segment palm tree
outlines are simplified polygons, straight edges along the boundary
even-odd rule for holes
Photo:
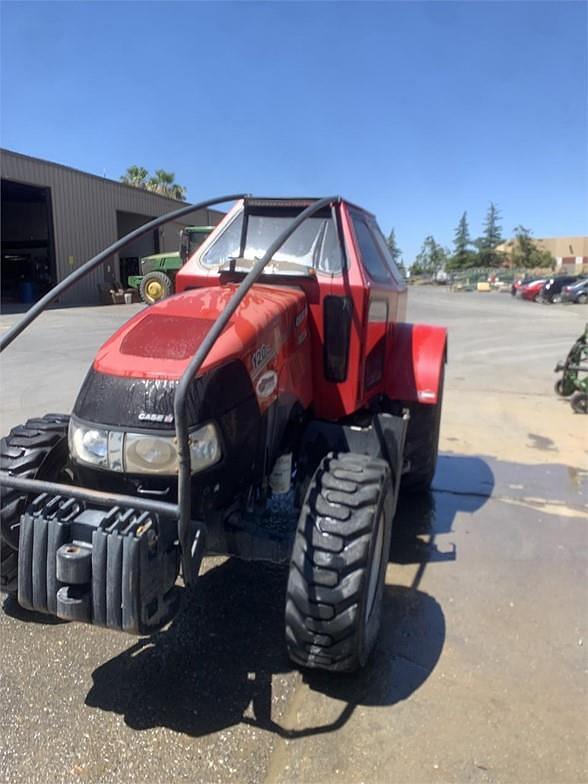
[[[155,174],[149,180],[146,185],[147,189],[168,197],[184,201],[186,193],[186,188],[180,185],[175,182],[175,173],[170,172],[160,169],[155,171]]]
[[[146,188],[146,179],[148,175],[148,170],[140,166],[132,165],[126,171],[124,175],[119,178],[124,183],[125,183],[134,187],[142,188]]]
[[[175,199],[179,200],[184,201],[186,200],[186,196],[187,190],[185,186],[182,186],[176,183],[174,183],[172,187],[171,196]]]

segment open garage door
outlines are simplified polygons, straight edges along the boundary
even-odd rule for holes
[[[119,259],[120,279],[123,288],[127,286],[128,276],[140,274],[139,260],[143,257],[159,252],[159,229],[155,230],[129,244],[121,251]],[[122,211],[117,211],[117,230],[119,239],[153,219],[154,216],[148,216]]]
[[[50,189],[2,179],[1,184],[1,295],[2,305],[19,304],[29,304],[37,300],[55,284],[55,256],[53,236],[53,225]]]

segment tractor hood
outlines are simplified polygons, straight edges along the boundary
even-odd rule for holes
[[[102,346],[83,384],[74,407],[74,415],[83,421],[130,428],[165,429],[174,428],[174,399],[176,384],[216,319],[226,306],[236,287],[232,284],[188,291],[144,309],[124,325]],[[295,287],[256,285],[250,290],[203,365],[188,394],[187,407],[189,421],[194,425],[210,420],[220,422],[226,437],[236,442],[239,421],[242,432],[255,429],[255,423],[276,398],[280,386],[286,390],[295,385],[305,391],[301,396],[307,404],[310,397],[310,346],[307,338],[307,310],[305,294]]]
[[[227,305],[236,288],[234,284],[188,291],[144,309],[119,329],[99,350],[93,365],[95,371],[109,375],[139,378],[178,380],[218,316]],[[270,356],[276,356],[293,335],[297,319],[305,309],[306,300],[303,292],[293,287],[255,285],[249,292],[207,358],[199,376],[223,363],[237,359],[253,372],[268,362]]]
[[[148,255],[141,258],[141,263],[149,262],[153,263],[162,261],[171,258],[179,258],[180,254],[176,251],[171,251],[162,253]]]

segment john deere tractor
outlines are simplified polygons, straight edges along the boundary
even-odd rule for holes
[[[138,289],[141,298],[145,303],[150,305],[169,296],[174,293],[176,273],[197,248],[201,245],[214,228],[210,226],[187,226],[180,232],[180,249],[176,252],[168,252],[155,254],[143,257],[140,261],[141,274],[128,277],[128,286]]]

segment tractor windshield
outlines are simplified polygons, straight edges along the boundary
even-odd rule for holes
[[[220,266],[233,259],[242,258],[252,261],[261,258],[275,239],[284,231],[299,212],[281,208],[266,208],[262,211],[256,210],[247,213],[247,222],[245,236],[243,238],[243,211],[237,214],[233,220],[209,247],[201,260],[207,266]],[[342,267],[342,256],[336,229],[329,210],[305,220],[276,253],[272,260],[273,269],[280,274],[280,263],[294,264],[330,273],[340,272]]]
[[[188,255],[191,256],[194,251],[203,244],[204,241],[207,237],[210,231],[202,232],[204,231],[189,231],[188,234]]]

